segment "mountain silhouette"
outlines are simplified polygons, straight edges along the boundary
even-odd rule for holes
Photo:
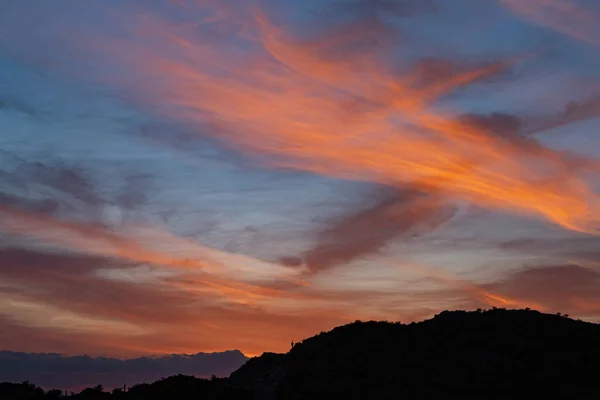
[[[571,319],[566,316],[545,314],[529,310],[492,309],[485,311],[445,311],[426,321],[408,324],[384,322],[355,322],[309,338],[297,344],[286,354],[267,353],[249,360],[228,378],[201,379],[179,375],[148,384],[134,386],[128,391],[103,392],[98,388],[90,388],[68,399],[278,399],[511,399],[533,398],[598,399],[600,395],[600,325]],[[36,390],[32,384],[1,384],[0,399],[21,399],[53,398],[49,392],[38,392],[38,397],[15,397],[16,390]]]
[[[228,375],[246,362],[248,358],[238,350],[232,350],[223,352],[188,354],[175,354],[151,357],[144,357],[124,359],[101,357],[77,356],[65,356],[60,354],[44,353],[25,353],[0,351],[0,379],[15,382],[31,381],[44,388],[57,388],[73,390],[99,385],[110,388],[146,382],[151,382],[176,373],[208,378],[214,375],[223,377]]]

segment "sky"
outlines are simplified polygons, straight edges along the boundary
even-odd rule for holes
[[[150,2],[127,0],[45,2],[21,0],[0,2],[0,342],[7,351],[122,357],[239,350],[248,356],[288,350],[291,343],[354,320],[420,321],[445,309],[530,308],[600,322],[600,136],[600,6],[597,1],[537,0],[306,0],[177,0]]]

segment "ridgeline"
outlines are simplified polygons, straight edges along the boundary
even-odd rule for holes
[[[148,384],[135,385],[126,392],[119,389],[107,393],[100,387],[86,389],[78,394],[66,396],[60,391],[45,391],[29,383],[18,384],[0,383],[0,399],[72,399],[177,400],[250,399],[263,400],[280,399],[293,400],[332,399],[530,399],[535,398],[600,399],[600,325],[571,319],[566,316],[545,314],[529,310],[492,309],[485,311],[445,311],[426,321],[408,324],[384,322],[355,322],[309,338],[297,344],[286,354],[267,353],[249,360],[228,378],[199,379],[191,376],[177,375]]]

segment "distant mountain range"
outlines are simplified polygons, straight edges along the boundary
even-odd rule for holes
[[[571,319],[564,316],[545,314],[536,311],[494,309],[486,311],[445,311],[426,321],[408,324],[384,322],[357,322],[336,328],[298,343],[286,354],[267,353],[249,360],[227,378],[202,379],[181,375],[133,387],[126,392],[116,391],[111,394],[92,387],[69,399],[145,399],[254,399],[258,400],[344,399],[599,399],[600,392],[600,325]],[[0,399],[58,399],[60,392],[45,393],[31,385],[0,384]],[[16,397],[24,392],[32,395],[28,397]]]
[[[201,353],[190,355],[171,355],[156,357],[143,357],[123,360],[114,358],[81,356],[75,356],[69,357],[58,354],[40,353],[42,354],[0,351],[0,381],[18,382],[29,381],[46,388],[57,388],[74,390],[99,385],[109,389],[154,381],[177,373],[182,374],[208,378],[214,375],[218,377],[225,377],[245,363],[248,358],[241,352],[237,350],[223,352],[207,353]]]

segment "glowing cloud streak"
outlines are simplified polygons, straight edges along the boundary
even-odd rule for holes
[[[180,249],[190,257],[185,259],[173,257],[169,252],[156,250],[156,246],[149,247],[140,244],[142,237],[126,237],[124,234],[109,232],[97,227],[54,219],[5,206],[0,206],[0,231],[8,233],[22,235],[68,249],[136,263],[144,263],[176,268],[179,276],[184,273],[193,278],[197,286],[196,291],[219,296],[236,303],[244,303],[273,297],[277,295],[284,295],[284,291],[263,287],[271,281],[295,282],[301,284],[294,278],[292,270],[281,268],[271,268],[263,278],[263,284],[255,282],[250,278],[247,282],[239,281],[240,277],[249,277],[240,266],[253,260],[242,256],[235,256],[237,263],[233,263],[232,270],[228,270],[224,263],[227,259],[227,254],[215,251],[215,255],[222,261],[210,258],[210,249],[185,239],[176,237],[166,232],[153,231],[154,239],[160,238],[160,243],[176,250]],[[255,264],[265,264],[254,259]],[[171,286],[181,286],[173,281]]]
[[[468,71],[423,87],[412,74],[400,76],[385,65],[374,49],[347,53],[336,51],[369,26],[354,25],[351,33],[342,29],[318,40],[301,41],[290,38],[271,24],[263,12],[255,11],[257,38],[250,43],[263,48],[249,56],[227,53],[214,43],[196,37],[177,26],[149,18],[143,21],[145,40],[152,44],[151,48],[141,47],[133,42],[120,41],[112,52],[118,60],[144,76],[152,77],[152,83],[137,88],[148,103],[162,105],[164,112],[184,119],[206,130],[227,145],[256,156],[268,156],[267,162],[341,178],[375,181],[393,186],[416,182],[426,188],[435,189],[447,199],[462,199],[482,206],[546,219],[572,230],[597,234],[600,221],[599,198],[579,173],[583,168],[572,168],[569,155],[543,146],[523,147],[504,141],[482,129],[462,123],[457,115],[434,112],[430,104],[440,96],[509,67],[519,57]],[[589,169],[598,169],[597,160],[581,160],[579,164]]]

